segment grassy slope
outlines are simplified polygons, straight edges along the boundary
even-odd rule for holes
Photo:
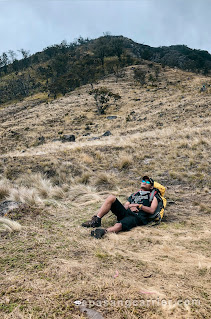
[[[0,128],[1,142],[0,168],[7,181],[3,183],[7,187],[3,191],[0,183],[0,192],[11,199],[19,199],[39,208],[40,214],[31,214],[32,210],[27,210],[20,220],[23,229],[18,233],[4,235],[1,240],[2,245],[0,277],[1,283],[1,318],[83,318],[73,301],[83,299],[100,300],[153,300],[200,299],[200,306],[185,305],[168,307],[152,306],[138,307],[111,306],[94,307],[107,318],[209,318],[210,268],[210,198],[211,184],[209,179],[210,173],[210,89],[199,94],[200,87],[205,83],[210,84],[209,78],[167,68],[160,73],[158,87],[141,87],[133,82],[133,70],[129,66],[125,71],[125,75],[117,84],[113,76],[109,77],[95,86],[106,86],[123,97],[117,106],[112,105],[105,116],[96,116],[93,98],[88,93],[91,86],[85,86],[73,92],[68,96],[48,104],[37,105],[29,101],[7,107],[1,111],[2,123]],[[116,194],[123,202],[132,191],[139,188],[139,176],[147,173],[167,187],[166,197],[170,203],[167,207],[165,221],[158,227],[139,227],[127,233],[111,234],[99,242],[89,236],[90,231],[80,227],[81,222],[92,216],[108,193]],[[76,134],[76,143],[51,142],[62,132]],[[114,221],[114,216],[110,215],[103,220],[103,226],[111,225]],[[113,135],[95,140],[88,139],[100,136],[108,129]],[[38,136],[45,136],[45,144],[36,146]],[[46,180],[36,172],[45,173],[52,178]],[[107,120],[107,115],[117,115],[117,120]],[[114,278],[117,269],[120,275]],[[143,291],[154,293],[144,295]]]

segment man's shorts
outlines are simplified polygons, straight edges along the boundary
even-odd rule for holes
[[[139,218],[138,217],[138,216],[133,215],[129,209],[125,209],[125,207],[120,203],[118,199],[116,199],[116,201],[112,204],[111,209],[112,213],[114,213],[117,217],[117,221],[122,224],[122,229],[123,231],[127,231],[134,227],[138,226],[143,224]]]

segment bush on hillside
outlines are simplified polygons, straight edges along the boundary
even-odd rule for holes
[[[93,95],[95,101],[98,114],[105,114],[105,110],[111,105],[108,103],[112,101],[115,102],[121,98],[121,96],[110,91],[105,87],[101,87],[92,90],[88,93],[91,95]]]

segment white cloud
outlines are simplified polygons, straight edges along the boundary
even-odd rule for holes
[[[209,17],[211,10],[211,0],[144,0],[134,1],[130,0],[126,1],[120,0],[112,1],[97,0],[93,1],[85,0],[72,1],[64,0],[48,0],[42,1],[28,0],[9,0],[7,1],[0,1],[0,35],[1,39],[0,52],[7,51],[11,49],[15,51],[21,48],[32,51],[31,53],[42,50],[44,47],[58,43],[65,39],[69,42],[80,36],[94,38],[101,36],[104,32],[109,31],[114,35],[122,35],[130,38],[137,42],[155,46],[177,44],[185,44],[192,48],[203,49],[211,51],[210,35],[211,21]]]

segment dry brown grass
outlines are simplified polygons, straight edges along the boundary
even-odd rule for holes
[[[0,180],[0,200],[4,200],[9,194],[9,191],[11,186],[9,181],[5,178],[4,178]]]
[[[19,202],[33,206],[39,205],[39,206],[43,204],[42,199],[41,199],[37,190],[33,189],[28,189],[24,187],[20,187],[18,188],[14,188],[10,190],[10,192],[9,196],[5,199],[9,200]]]
[[[58,186],[53,186],[51,181],[45,178],[42,174],[39,173],[35,174],[25,174],[20,177],[14,182],[12,182],[4,178],[0,180],[0,192],[2,200],[9,200],[23,203],[32,206],[36,207],[37,206],[41,206],[45,205],[45,199],[61,199],[65,197],[65,191],[66,185],[64,185],[64,189]]]
[[[0,217],[0,232],[10,231],[8,232],[16,231],[20,231],[21,229],[21,225],[17,222],[12,220],[5,217]]]
[[[133,157],[130,155],[124,156],[124,155],[120,157],[118,161],[117,166],[120,170],[125,170],[129,169],[132,165],[133,161]]]
[[[119,108],[112,106],[105,115],[96,116],[94,103],[89,95],[90,86],[85,86],[52,103],[20,109],[25,102],[1,110],[2,123],[0,129],[2,139],[0,161],[1,180],[0,185],[0,199],[10,198],[43,208],[40,214],[23,215],[20,221],[22,227],[19,232],[9,233],[1,238],[2,246],[0,272],[1,287],[0,302],[0,316],[5,319],[72,318],[85,318],[73,301],[83,299],[95,301],[94,309],[102,313],[104,318],[148,318],[209,318],[210,270],[210,196],[211,184],[210,180],[211,120],[209,112],[210,94],[199,94],[199,88],[207,78],[179,70],[161,69],[157,88],[150,84],[142,87],[134,83],[132,70],[129,66],[125,71],[125,77],[117,81],[111,76],[98,83],[95,87],[105,86],[122,96]],[[163,223],[155,227],[138,227],[128,232],[108,235],[102,240],[92,239],[89,230],[79,225],[97,212],[103,200],[112,192],[124,203],[131,193],[140,188],[140,176],[144,174],[149,174],[167,187],[166,197],[169,203]],[[72,133],[76,135],[76,143],[52,142],[61,130],[65,134]],[[115,217],[109,213],[102,222],[103,228],[115,224]],[[152,300],[172,300],[172,305],[152,304]],[[35,147],[37,137],[44,135],[47,143]],[[124,302],[142,300],[142,306],[131,305],[127,307]],[[10,129],[20,134],[19,140],[11,136]],[[106,300],[108,305],[97,306],[97,300]],[[100,137],[108,129],[113,134],[108,137]],[[116,120],[107,120],[107,115],[118,115]],[[195,299],[199,300],[201,304],[190,304]],[[14,119],[9,114],[14,111]],[[178,306],[178,299],[183,302]],[[101,138],[89,140],[93,137]]]

